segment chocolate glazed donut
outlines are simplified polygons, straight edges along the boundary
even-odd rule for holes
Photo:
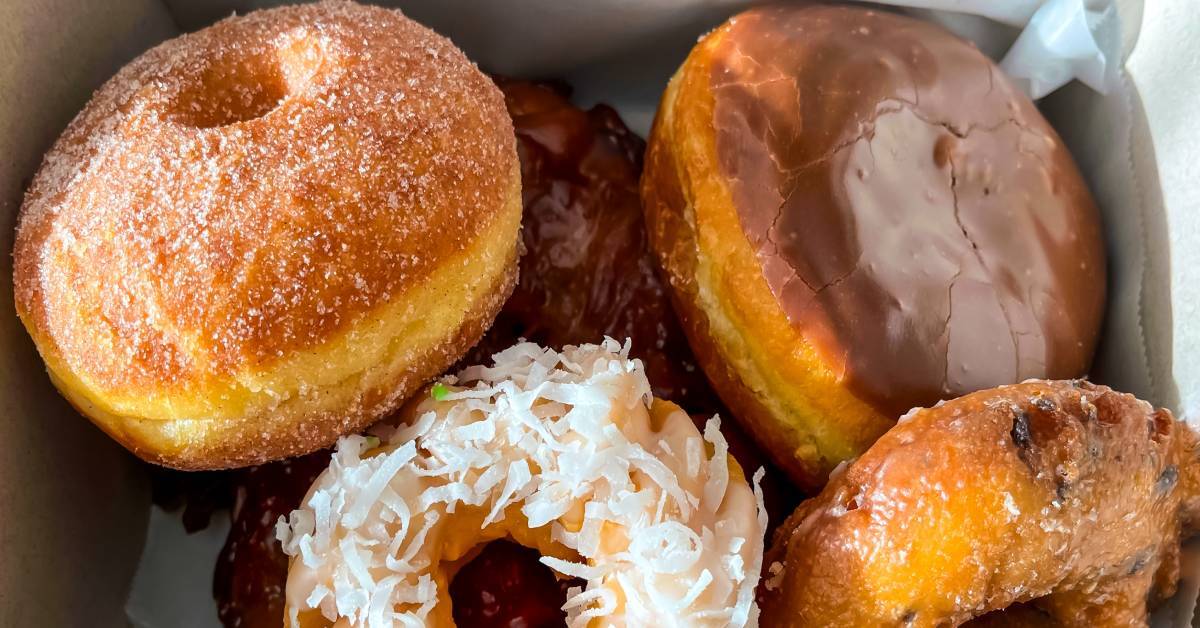
[[[900,16],[850,7],[781,7],[757,8],[737,16],[701,41],[669,85],[652,134],[642,190],[653,244],[671,281],[693,346],[723,399],[802,485],[817,485],[835,464],[862,451],[904,411],[979,389],[1036,377],[1069,378],[1086,372],[1096,343],[1105,297],[1105,264],[1097,210],[1069,153],[1030,101],[979,50],[935,26]]]

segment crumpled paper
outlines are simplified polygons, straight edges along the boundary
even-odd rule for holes
[[[1072,79],[1078,79],[1090,87],[1102,93],[1107,93],[1114,76],[1109,70],[1105,56],[1098,46],[1095,30],[1096,26],[1112,18],[1116,8],[1109,3],[1100,8],[1087,8],[1082,0],[1050,0],[1037,10],[1021,34],[1001,62],[1001,67],[1023,87],[1031,97],[1040,98],[1062,86]]]
[[[1116,10],[1112,0],[947,0],[876,0],[884,4],[906,7],[947,11],[977,15],[1011,26],[1021,27],[1022,31],[999,64],[1032,98],[1039,99],[1076,78],[1101,93],[1106,93],[1115,77],[1098,42],[1097,31],[1115,16]],[[953,30],[954,24],[944,24]],[[959,33],[970,38],[971,33]]]

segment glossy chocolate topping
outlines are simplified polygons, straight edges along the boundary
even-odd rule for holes
[[[857,394],[890,416],[961,393],[1033,377],[1065,378],[1081,375],[1090,364],[1104,304],[1105,268],[1098,213],[1069,153],[1030,101],[980,51],[936,26],[900,16],[853,7],[762,7],[737,16],[717,35],[711,69],[717,155],[746,235],[758,256],[768,285],[791,322],[821,351]]]

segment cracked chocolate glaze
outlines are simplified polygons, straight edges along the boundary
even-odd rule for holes
[[[761,263],[764,278],[789,320],[823,355],[856,394],[889,416],[979,389],[1034,378],[1072,378],[1089,367],[1102,316],[1105,293],[1105,264],[1097,210],[1068,151],[1031,102],[977,49],[936,26],[893,14],[846,7],[778,7],[753,9],[732,19],[714,44],[711,80],[717,157],[745,233]]]

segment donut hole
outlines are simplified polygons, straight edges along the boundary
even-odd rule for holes
[[[173,118],[179,123],[196,128],[216,128],[261,118],[277,107],[290,92],[286,74],[274,55],[260,55],[236,59],[216,59],[197,75],[193,82],[182,90],[176,101]]]
[[[453,614],[456,625],[483,628],[494,628],[514,626],[528,626],[532,628],[547,628],[565,625],[566,615],[561,609],[567,598],[567,589],[572,586],[584,586],[584,581],[576,579],[558,579],[550,568],[540,562],[538,551],[507,540],[498,540],[487,544],[456,573],[449,587]]]
[[[178,95],[172,117],[179,123],[196,128],[216,128],[258,119],[278,108],[289,95],[300,93],[309,87],[323,68],[336,65],[339,60],[326,37],[303,28],[296,28],[280,36],[271,45],[251,54],[239,49],[214,57]]]

